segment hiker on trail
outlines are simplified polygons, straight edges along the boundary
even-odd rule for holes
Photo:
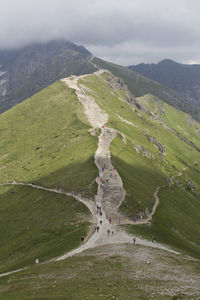
[[[111,225],[111,218],[109,218],[109,222]]]
[[[102,225],[102,220],[100,220],[100,224]]]
[[[134,246],[136,242],[136,238],[134,236],[133,240]]]
[[[98,206],[97,204],[97,214],[100,214],[101,212],[101,206]]]
[[[114,236],[114,231],[112,231],[112,236]]]
[[[35,264],[38,264],[39,263],[39,259],[38,258],[35,260]]]
[[[97,232],[99,232],[99,226],[97,226],[96,230],[97,228]]]
[[[156,239],[155,240],[155,236],[152,236],[152,243],[154,243]]]
[[[82,235],[81,240],[82,244],[84,241],[84,237]]]
[[[108,228],[107,233],[108,237],[110,234],[110,230]]]
[[[102,212],[100,210],[100,215],[102,218]]]

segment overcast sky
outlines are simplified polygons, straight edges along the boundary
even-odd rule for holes
[[[136,64],[142,62],[157,62],[165,58],[170,58],[178,62],[191,63],[200,63],[200,0],[69,0],[0,0],[1,13],[0,20],[0,48],[12,48],[22,46],[34,41],[44,41],[56,38],[65,38],[75,43],[84,45],[94,55],[110,61],[124,65]]]

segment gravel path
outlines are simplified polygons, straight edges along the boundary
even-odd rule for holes
[[[1,186],[10,184],[21,185],[56,193],[67,195],[72,197],[86,205],[89,209],[93,217],[93,221],[96,223],[100,230],[94,232],[89,239],[78,248],[71,251],[57,258],[52,259],[47,262],[63,260],[69,257],[80,253],[90,248],[108,244],[133,243],[133,236],[129,235],[118,226],[115,225],[130,223],[139,224],[145,224],[149,222],[154,214],[159,203],[159,199],[157,194],[162,186],[158,187],[157,188],[154,194],[155,200],[154,206],[151,213],[147,219],[138,221],[134,223],[119,214],[118,208],[125,198],[126,193],[123,187],[122,181],[117,171],[112,165],[110,157],[110,145],[117,133],[117,131],[111,128],[107,128],[105,124],[108,122],[108,116],[98,105],[93,97],[87,96],[84,86],[78,86],[78,80],[91,75],[83,75],[81,76],[73,76],[62,79],[69,87],[75,89],[79,101],[84,106],[84,110],[88,120],[94,129],[99,128],[101,129],[101,133],[99,137],[98,147],[94,156],[96,165],[99,171],[99,174],[96,180],[98,187],[97,195],[95,197],[95,202],[91,201],[73,193],[68,193],[61,190],[44,187],[28,183],[19,183],[15,182],[2,184]],[[177,254],[177,252],[169,248],[158,243],[153,243],[143,239],[136,237],[136,243],[142,245],[162,249]],[[24,270],[25,268],[16,270],[2,274],[0,274],[0,277]],[[98,76],[106,70],[100,70],[94,73],[94,74]],[[101,215],[96,211],[97,204],[101,209]],[[174,176],[173,176],[170,181],[172,185]]]
[[[114,129],[105,127],[108,120],[108,116],[98,105],[93,97],[88,97],[83,86],[78,86],[78,80],[85,77],[86,75],[81,76],[73,76],[63,79],[63,81],[76,91],[78,99],[83,105],[85,109],[85,113],[90,123],[94,129],[99,128],[101,129],[101,133],[99,137],[98,147],[95,154],[95,163],[99,171],[99,174],[96,180],[98,185],[98,191],[95,200],[95,205],[101,207],[102,217],[97,213],[97,225],[99,228],[99,232],[95,231],[91,238],[79,248],[72,251],[58,258],[57,260],[61,260],[73,255],[77,254],[87,249],[101,245],[119,243],[133,243],[133,237],[129,235],[118,226],[115,225],[121,223],[122,217],[118,211],[118,208],[125,198],[126,193],[123,187],[122,181],[117,171],[112,165],[110,157],[110,145],[117,133]],[[136,239],[138,244],[159,248],[175,253],[178,253],[158,243],[152,243],[146,240],[137,237]],[[151,218],[155,211],[159,200],[157,194],[160,187],[158,187],[154,195],[157,201],[151,216],[149,218]],[[99,76],[105,70],[100,70],[94,73],[95,75]],[[147,223],[150,220],[146,220]]]

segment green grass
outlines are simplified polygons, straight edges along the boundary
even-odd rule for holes
[[[96,193],[97,186],[95,180],[98,171],[94,163],[94,154],[96,150],[98,140],[96,136],[91,136],[88,131],[91,127],[86,119],[82,106],[78,101],[74,91],[68,88],[64,82],[57,82],[0,116],[0,183],[15,181],[20,182],[30,182],[47,187],[52,187],[66,191],[73,191],[80,192],[85,196],[92,198]],[[42,261],[68,251],[79,246],[81,235],[86,235],[89,229],[89,214],[87,209],[76,201],[65,196],[38,190],[34,190],[28,187],[2,187],[0,197],[0,229],[1,237],[0,250],[1,272],[32,264],[37,256]]]
[[[160,190],[159,195],[161,200],[158,208],[154,216],[151,226],[132,226],[130,225],[125,228],[132,233],[136,233],[146,238],[151,240],[153,234],[158,242],[167,244],[183,252],[198,258],[200,257],[200,244],[199,240],[200,230],[200,220],[199,199],[182,190],[176,185],[172,188],[167,188]]]
[[[0,187],[0,217],[1,221],[0,232],[1,239],[0,248],[0,273],[10,270],[33,264],[36,258],[39,258],[40,262],[64,253],[80,245],[82,235],[86,235],[89,229],[88,219],[90,214],[86,206],[70,197],[50,192],[35,189],[30,187],[16,186]]]
[[[163,85],[155,81],[151,80],[132,70],[126,67],[114,64],[95,57],[93,60],[96,65],[101,68],[109,70],[115,76],[122,78],[125,83],[128,87],[132,94],[136,97],[143,96],[147,94],[151,94],[163,100],[170,105],[174,106],[175,108],[180,109],[186,112],[194,114],[192,116],[199,118],[198,114],[191,110],[190,106],[179,94]]]
[[[15,179],[17,181],[32,181],[49,186],[60,187],[69,191],[74,190],[78,191],[87,189],[96,176],[97,170],[93,162],[93,158],[97,145],[97,137],[91,136],[89,132],[90,126],[85,117],[81,104],[79,103],[73,90],[69,89],[65,83],[61,82],[56,83],[5,113],[1,115],[0,120],[0,164],[1,172],[0,177],[1,183]]]
[[[13,274],[6,278],[0,278],[0,299],[8,300],[13,299],[19,300],[30,299],[38,300],[45,299],[86,300],[115,299],[119,300],[132,299],[168,299],[173,300],[172,296],[182,297],[180,299],[196,299],[197,293],[195,290],[195,285],[190,287],[187,282],[187,278],[198,276],[199,268],[199,262],[191,260],[187,260],[182,257],[177,256],[154,249],[130,245],[116,246],[110,245],[107,247],[101,247],[97,250],[90,250],[83,256],[71,257],[64,261],[33,267],[17,274]],[[151,261],[150,265],[146,265],[146,259]],[[185,277],[180,278],[183,272]],[[191,296],[187,295],[188,289]],[[120,250],[123,250],[123,254],[120,254]]]
[[[80,83],[85,84],[89,89],[89,93],[94,96],[98,104],[106,111],[109,116],[109,120],[107,126],[115,129],[124,134],[126,140],[125,144],[120,134],[114,139],[111,145],[112,162],[118,171],[122,179],[126,192],[126,199],[119,208],[122,212],[131,217],[147,208],[151,211],[154,202],[153,195],[158,186],[168,186],[170,178],[178,172],[182,171],[182,176],[177,178],[179,184],[172,196],[166,196],[168,189],[162,189],[159,194],[160,204],[153,219],[153,225],[147,228],[143,226],[138,227],[138,232],[148,236],[150,238],[154,234],[158,237],[161,242],[168,244],[183,250],[188,253],[195,256],[200,256],[199,248],[192,243],[199,243],[200,225],[195,213],[200,210],[199,194],[200,190],[199,177],[200,176],[199,167],[200,154],[196,147],[199,146],[199,125],[196,121],[191,121],[192,125],[188,123],[189,116],[171,107],[160,100],[150,95],[136,99],[143,108],[143,112],[134,106],[134,111],[132,106],[126,101],[127,96],[125,90],[119,90],[113,85],[112,90],[110,87],[110,80],[114,80],[114,76],[104,73],[101,78],[94,76],[85,77]],[[165,147],[166,155],[164,157],[165,161],[159,156],[160,152],[148,139],[149,136],[154,136]],[[188,190],[187,180],[191,180],[196,189],[197,193],[193,193]],[[144,147],[138,152],[134,149],[138,145]],[[144,156],[146,151],[154,158],[148,158]],[[133,124],[131,125],[121,121],[120,117]],[[182,128],[181,135],[177,134],[178,127]],[[156,117],[156,119],[151,116],[152,111]],[[192,141],[193,144],[189,145],[188,140]],[[168,197],[174,199],[171,203]],[[182,207],[188,207],[184,211]],[[170,187],[169,191],[173,192]],[[181,235],[177,234],[181,231]]]
[[[111,149],[112,157],[112,162],[115,167],[118,171],[120,175],[123,180],[123,184],[127,194],[125,201],[122,204],[120,208],[126,215],[133,217],[140,210],[144,211],[146,207],[151,211],[154,200],[153,195],[158,185],[165,185],[167,184],[164,176],[161,171],[157,168],[155,163],[146,158],[141,159],[141,155],[135,152],[132,145],[130,144],[125,147],[119,152],[118,152],[120,144],[120,137],[118,137],[113,141]]]
[[[170,287],[174,282],[152,277],[159,270],[165,278],[168,269],[162,270],[158,261],[158,269],[153,270],[150,275],[139,278],[136,274],[146,274],[147,270],[144,265],[145,254],[140,264],[137,259],[131,262],[133,251],[140,253],[146,249],[131,245],[123,245],[129,249],[124,259],[119,248],[119,254],[110,254],[113,248],[109,244],[109,255],[103,250],[98,256],[94,248],[88,256],[72,257],[63,262],[52,263],[47,265],[31,266],[38,257],[41,262],[64,253],[80,245],[80,237],[87,234],[89,230],[89,212],[84,205],[66,196],[22,186],[5,186],[0,188],[0,232],[1,236],[0,251],[1,273],[28,265],[32,267],[19,273],[0,279],[0,299],[55,299],[84,300],[113,299],[121,300],[128,299],[149,299],[149,287]],[[163,124],[153,120],[149,113],[134,109],[126,102],[127,94],[125,90],[111,89],[107,80],[109,75],[103,73],[102,78],[95,76],[85,77],[80,83],[85,83],[90,90],[89,94],[95,95],[96,102],[109,114],[109,121],[107,125],[119,131],[111,146],[112,162],[121,176],[127,195],[120,208],[125,215],[134,216],[139,210],[152,209],[153,195],[158,185],[168,185],[168,179],[179,171],[183,172],[182,177],[177,177],[177,183],[171,188],[161,189],[159,193],[160,203],[153,218],[151,226],[128,226],[127,230],[133,234],[137,233],[149,239],[155,234],[156,240],[195,257],[200,257],[199,239],[200,231],[200,196],[187,190],[187,179],[191,180],[200,192],[198,163],[200,158],[199,152],[177,135],[178,126],[183,127],[182,136],[192,135],[191,141],[198,146],[198,124],[183,126],[188,116],[177,113],[161,102],[154,102],[152,98],[139,100],[150,109],[157,112],[164,122],[175,131],[168,130]],[[97,147],[97,137],[89,134],[90,127],[73,90],[69,89],[63,82],[58,82],[0,116],[0,166],[1,170],[0,179],[2,183],[11,180],[32,182],[49,187],[61,188],[66,191],[79,191],[92,198],[96,192],[95,178],[97,174],[93,156]],[[148,136],[153,136],[165,146],[166,152],[165,163],[159,155],[159,150],[148,141]],[[183,263],[182,257],[171,259],[171,275],[174,271],[174,263],[180,267]],[[190,274],[198,274],[200,267],[194,267],[193,263]],[[156,299],[162,299],[161,294],[158,289],[152,296]],[[167,116],[161,114],[159,108],[164,105]],[[132,126],[121,121],[121,117],[135,125]],[[184,271],[186,274],[191,263],[186,263]],[[139,153],[135,149],[136,145],[143,146]],[[145,150],[153,158],[144,157]],[[163,299],[172,299],[172,295],[168,294]],[[122,138],[120,132],[126,137],[126,144]],[[151,250],[157,259],[157,250]],[[162,254],[161,263],[165,259]],[[120,246],[115,245],[114,251]],[[177,297],[181,293],[174,293]]]

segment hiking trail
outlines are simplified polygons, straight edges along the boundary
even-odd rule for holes
[[[113,166],[111,162],[110,151],[110,145],[112,141],[119,132],[111,128],[107,128],[108,116],[98,105],[93,97],[86,95],[86,90],[83,85],[78,86],[78,80],[93,74],[88,74],[89,75],[73,76],[62,79],[69,87],[75,90],[79,102],[83,105],[86,116],[93,129],[101,128],[101,132],[99,136],[98,147],[94,156],[95,163],[99,171],[98,177],[96,179],[98,186],[97,194],[95,197],[95,203],[91,200],[82,198],[81,195],[63,191],[52,188],[44,187],[30,183],[20,183],[14,182],[2,184],[1,186],[10,184],[27,186],[38,189],[70,196],[86,205],[89,209],[92,215],[93,222],[99,226],[99,231],[95,230],[93,234],[79,247],[61,256],[49,260],[43,263],[48,263],[54,261],[64,260],[68,257],[78,254],[88,249],[102,245],[120,243],[133,243],[133,235],[130,235],[116,225],[123,224],[147,224],[152,218],[159,203],[159,199],[157,195],[159,191],[163,186],[158,186],[154,194],[155,202],[152,211],[148,217],[148,218],[134,222],[121,215],[118,209],[120,205],[124,200],[126,195],[121,178],[117,171]],[[147,240],[136,237],[136,243],[140,245],[157,248],[177,254],[179,253],[159,243],[153,243]],[[25,269],[27,267],[7,273],[0,274],[0,277],[8,275]],[[96,212],[96,206],[101,207],[102,216]],[[98,70],[94,74],[98,76],[107,70]],[[170,180],[172,184],[174,175]]]

